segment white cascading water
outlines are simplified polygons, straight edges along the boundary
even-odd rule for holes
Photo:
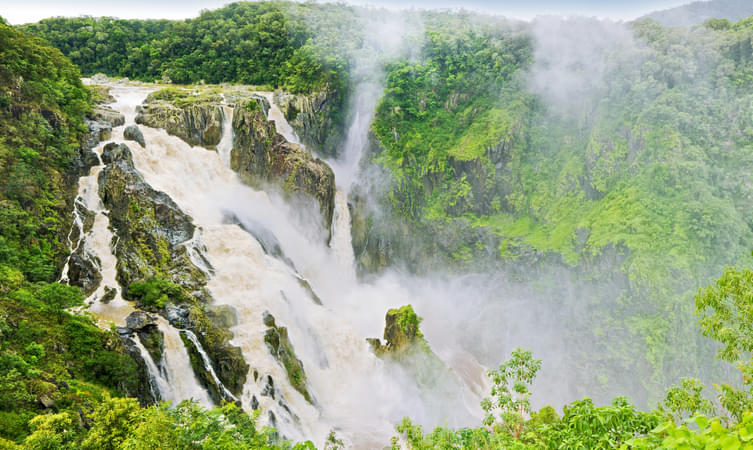
[[[234,400],[238,400],[223,384],[217,375],[212,365],[211,360],[204,350],[196,335],[191,330],[181,330],[181,332],[185,334],[186,338],[194,345],[202,360],[204,367],[212,378],[216,385],[221,388],[225,396]]]
[[[454,340],[444,337],[443,321],[459,320],[452,317],[431,317],[437,325],[423,331],[430,344],[451,368],[452,386],[440,386],[437,392],[449,391],[455,394],[429,396],[401,366],[376,358],[365,339],[382,335],[386,310],[411,303],[425,317],[434,314],[431,303],[437,293],[437,283],[426,280],[427,289],[405,287],[405,280],[389,274],[367,285],[356,281],[346,194],[338,190],[331,248],[309,231],[317,219],[286,204],[281,197],[246,187],[228,166],[232,136],[230,111],[226,108],[224,136],[216,152],[192,146],[159,130],[141,126],[147,146],[122,139],[123,126],[113,131],[113,140],[129,145],[137,169],[154,189],[164,191],[190,216],[198,227],[213,273],[207,286],[217,305],[232,305],[239,319],[231,343],[240,347],[251,368],[241,400],[246,408],[258,402],[266,421],[272,411],[280,434],[291,439],[310,439],[321,445],[332,429],[353,448],[378,448],[388,444],[396,423],[406,416],[428,426],[446,423],[452,427],[477,423],[481,414],[479,400],[487,391],[484,368]],[[84,239],[102,262],[103,281],[91,309],[101,318],[121,325],[131,306],[119,297],[106,305],[97,302],[104,285],[116,286],[114,275],[115,260],[109,245],[112,236],[97,193],[96,175],[102,167],[95,167],[89,177],[82,177],[81,197],[87,197],[86,206],[98,213],[94,231]],[[303,362],[314,406],[289,384],[284,368],[273,358],[264,342],[265,326],[261,316],[268,310],[276,319],[277,326],[285,326],[298,358]],[[176,371],[188,358],[177,331],[161,319],[159,325],[165,334],[167,374],[171,392],[160,393],[164,398],[175,400],[207,396],[194,377]],[[112,106],[126,115],[126,125],[133,122],[135,108],[149,93],[149,88],[115,84],[110,91],[118,101]],[[226,223],[229,214],[249,228],[261,227],[274,235],[285,258],[277,258],[266,253],[257,239],[235,224]],[[318,305],[299,279],[307,280],[324,305]],[[275,118],[278,129],[288,132],[281,114]],[[274,397],[269,393],[268,376],[274,380]],[[433,339],[442,344],[435,348]]]
[[[84,250],[96,262],[102,278],[100,285],[86,300],[90,310],[97,318],[103,326],[115,325],[124,326],[126,317],[135,310],[133,305],[122,298],[116,277],[117,259],[113,252],[114,236],[109,227],[108,211],[104,207],[99,196],[98,175],[105,166],[101,164],[91,168],[89,174],[80,178],[76,201],[95,214],[92,228],[87,234],[83,233],[83,222],[78,211],[74,210],[74,226],[79,226],[79,241],[75,246],[70,244],[72,251],[84,244]],[[192,373],[189,356],[178,332],[163,319],[159,317],[157,325],[164,335],[165,351],[159,369],[136,336],[134,338],[147,367],[154,392],[163,400],[171,401],[176,404],[183,400],[193,398],[205,406],[212,406],[212,401],[195,376],[185,376]],[[126,121],[124,126],[113,128],[112,137],[121,140],[125,126],[134,123],[135,110],[130,101],[124,103],[116,102],[112,107],[124,114]],[[103,302],[106,288],[115,288],[116,295],[107,303]],[[67,261],[62,273],[61,280],[68,280],[68,264]],[[93,149],[99,159],[105,142]]]
[[[160,392],[160,397],[164,400],[176,405],[184,400],[193,399],[205,407],[212,407],[213,403],[208,393],[200,384],[195,376],[187,350],[178,330],[173,327],[163,317],[158,317],[157,321],[158,327],[163,333],[164,350],[159,368],[161,377],[166,380],[168,389]],[[149,357],[148,353],[145,357]]]
[[[147,368],[151,392],[153,397],[158,399],[169,400],[163,397],[167,393],[171,391],[169,383],[166,376],[160,369],[151,357],[146,349],[138,337],[134,337],[133,341],[136,347],[139,351]]]

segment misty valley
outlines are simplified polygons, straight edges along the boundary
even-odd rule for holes
[[[526,21],[464,10],[387,9],[338,3],[270,1],[232,3],[183,20],[57,17],[16,25],[0,17],[0,449],[432,449],[753,448],[753,5],[737,0],[711,0],[657,12],[630,21],[542,15]]]

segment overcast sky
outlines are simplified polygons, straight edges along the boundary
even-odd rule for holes
[[[690,2],[692,0],[472,0],[468,1],[452,0],[347,0],[346,3],[363,4],[393,8],[408,8],[412,7],[428,9],[441,8],[461,8],[494,13],[516,18],[529,19],[537,15],[557,14],[562,15],[580,15],[604,17],[620,20],[629,20],[655,10],[664,9]],[[227,0],[18,0],[0,0],[0,16],[4,17],[12,24],[34,22],[46,17],[87,15],[96,16],[112,16],[122,18],[158,18],[179,19],[197,16],[201,9],[215,9],[231,2]]]

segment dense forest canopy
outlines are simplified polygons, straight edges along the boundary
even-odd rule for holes
[[[181,21],[153,20],[122,20],[108,17],[52,18],[22,27],[24,31],[41,36],[60,49],[88,76],[100,73],[148,81],[165,79],[180,84],[203,82],[210,83],[233,82],[254,85],[268,85],[275,88],[282,87],[292,92],[305,92],[330,85],[335,88],[340,87],[346,62],[323,53],[325,47],[314,45],[312,31],[300,17],[306,16],[310,9],[315,9],[321,18],[326,17],[327,9],[332,10],[334,6],[314,8],[307,4],[293,5],[270,2],[232,4],[216,11],[204,11],[198,18]],[[293,14],[287,13],[288,9],[296,10]]]
[[[90,319],[65,311],[83,301],[77,289],[55,283],[64,255],[77,154],[93,99],[78,77],[101,73],[145,81],[254,84],[297,94],[334,93],[343,128],[351,102],[368,82],[384,88],[375,107],[366,166],[378,167],[389,179],[375,201],[390,213],[369,218],[370,233],[389,243],[391,261],[421,271],[430,257],[459,270],[502,270],[544,296],[571,327],[562,339],[572,344],[571,368],[581,375],[575,393],[592,397],[566,405],[560,418],[552,408],[532,409],[529,389],[541,364],[521,350],[491,374],[495,390],[485,404],[487,427],[457,430],[439,428],[428,434],[407,420],[397,429],[411,448],[586,447],[680,447],[690,441],[699,448],[724,441],[741,444],[751,437],[749,301],[753,289],[750,270],[727,267],[753,265],[753,109],[753,17],[735,22],[716,18],[690,28],[665,27],[650,18],[623,25],[587,19],[544,19],[523,23],[462,12],[411,12],[418,20],[400,22],[401,44],[414,49],[386,54],[374,44],[362,19],[395,21],[391,12],[329,4],[243,1],[181,21],[81,17],[48,19],[14,29],[0,23],[0,173],[5,181],[0,188],[0,407],[1,437],[34,446],[34,440],[59,435],[58,447],[138,445],[139,439],[160,437],[176,443],[174,448],[195,448],[196,436],[177,426],[193,420],[216,432],[210,445],[285,445],[230,406],[208,412],[188,403],[174,410],[161,405],[145,409],[116,396],[133,394],[134,367],[111,332],[100,331]],[[721,359],[741,366],[745,384],[719,384],[713,406],[701,393],[702,383],[685,375],[723,383],[740,375],[711,361],[718,346],[703,335],[722,343]],[[29,421],[40,409],[41,396],[57,402],[61,413]],[[549,273],[561,273],[578,298],[565,297],[561,282]],[[608,403],[615,392],[628,393],[640,408],[661,406],[643,413],[621,396]],[[694,429],[687,429],[682,420],[697,413]],[[227,419],[238,427],[238,433],[226,433]],[[87,427],[72,427],[78,413]],[[696,291],[722,274],[708,289]],[[700,334],[694,313],[702,317]]]

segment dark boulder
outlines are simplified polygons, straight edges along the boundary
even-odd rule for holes
[[[124,139],[134,141],[140,144],[142,148],[145,148],[146,144],[144,139],[143,134],[137,125],[131,125],[126,127],[124,131]]]

